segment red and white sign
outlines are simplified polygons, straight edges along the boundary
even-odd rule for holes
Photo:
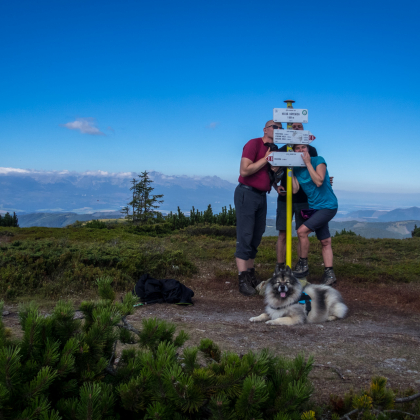
[[[279,144],[309,144],[315,140],[315,136],[311,132],[307,130],[290,130],[274,129],[274,143]]]
[[[272,166],[295,167],[304,167],[306,166],[304,162],[302,157],[302,153],[288,152],[272,152],[265,158]]]

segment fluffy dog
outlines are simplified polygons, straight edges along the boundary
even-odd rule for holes
[[[257,317],[250,318],[250,322],[259,322],[266,321],[266,324],[273,325],[297,325],[307,323],[319,323],[327,321],[331,321],[345,317],[348,310],[347,306],[343,302],[341,294],[330,286],[322,285],[308,285],[303,289],[299,280],[294,277],[290,268],[281,271],[273,276],[266,286],[265,295],[266,308],[264,313]]]

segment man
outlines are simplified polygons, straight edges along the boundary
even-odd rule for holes
[[[270,191],[272,183],[269,176],[269,165],[265,159],[271,152],[270,146],[273,142],[273,130],[282,128],[281,124],[270,120],[265,124],[263,137],[250,140],[244,145],[240,166],[239,183],[235,190],[234,200],[236,212],[237,225],[236,262],[238,270],[239,290],[243,295],[250,296],[256,293],[255,287],[260,283],[255,274],[254,262],[260,242],[266,226],[266,216],[267,210],[266,193]]]
[[[281,186],[275,186],[278,193],[276,221],[276,228],[279,232],[278,240],[276,245],[277,261],[275,272],[277,272],[285,268],[286,240],[286,195],[285,188],[287,184],[287,170],[285,169],[281,178]],[[300,211],[309,208],[308,199],[303,189],[299,189],[298,193],[293,195],[292,204],[292,217],[295,216],[296,231],[301,226],[304,221]],[[310,271],[303,270],[299,263],[301,261],[300,258],[298,262],[293,273],[297,278],[302,278],[308,275]],[[302,123],[292,123],[292,130],[303,130],[303,126]],[[308,146],[308,150],[312,158],[318,155],[315,148],[311,146]],[[297,251],[299,258],[300,256],[300,242],[298,241]],[[287,144],[278,150],[283,152],[287,150]]]

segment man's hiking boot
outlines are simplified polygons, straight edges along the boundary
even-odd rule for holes
[[[251,296],[256,294],[257,293],[254,287],[252,287],[252,281],[250,273],[247,271],[245,271],[240,273],[238,277],[239,279],[239,292],[244,295],[247,296]]]
[[[275,270],[273,274],[273,276],[277,275],[283,270],[285,270],[285,263],[276,263]]]
[[[300,258],[295,267],[295,271],[294,269],[293,274],[296,278],[303,278],[309,275],[309,270],[308,261],[309,260]]]
[[[253,288],[255,288],[260,284],[262,280],[256,277],[256,275],[255,268],[251,268],[247,270],[250,275],[251,279],[251,284]]]
[[[332,286],[337,280],[334,272],[332,268],[327,268],[326,270],[325,268],[323,275],[321,279],[321,283],[325,285]]]

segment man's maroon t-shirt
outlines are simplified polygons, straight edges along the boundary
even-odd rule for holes
[[[268,172],[268,164],[250,176],[245,177],[239,176],[238,181],[242,184],[250,186],[262,191],[270,191],[271,187]],[[246,158],[250,159],[253,163],[259,160],[264,157],[268,147],[264,145],[262,138],[256,138],[247,142],[243,149],[242,158]]]

